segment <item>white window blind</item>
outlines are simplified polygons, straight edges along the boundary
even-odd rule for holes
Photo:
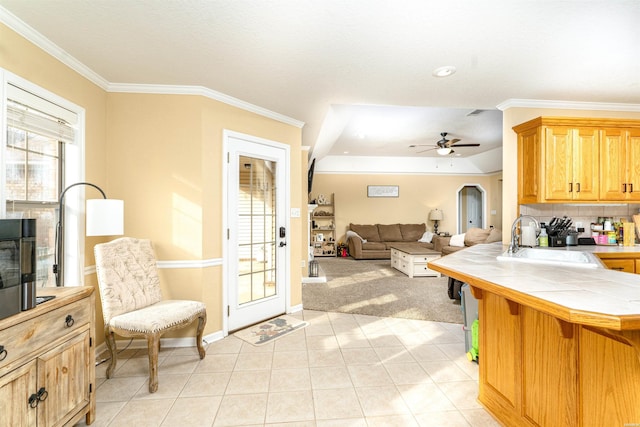
[[[61,141],[71,144],[75,142],[75,131],[78,121],[77,114],[62,107],[28,92],[16,86],[9,84],[7,86],[7,122],[9,126],[32,132]]]

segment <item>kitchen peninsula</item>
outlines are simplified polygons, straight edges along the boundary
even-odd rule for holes
[[[449,255],[429,263],[429,268],[469,284],[479,303],[480,340],[479,345],[479,401],[506,426],[621,426],[640,425],[640,275],[609,270],[502,261],[495,259],[508,247],[498,243],[477,245]]]

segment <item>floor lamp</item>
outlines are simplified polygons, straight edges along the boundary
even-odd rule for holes
[[[108,199],[102,189],[95,185],[87,182],[77,182],[65,188],[60,195],[59,200],[59,216],[56,228],[56,235],[55,262],[53,266],[53,272],[55,276],[56,286],[64,286],[64,276],[63,235],[65,222],[64,221],[64,197],[67,191],[74,187],[81,185],[89,186],[98,190],[102,195],[104,199],[91,199],[86,201],[86,236],[100,236],[123,235],[123,200]]]

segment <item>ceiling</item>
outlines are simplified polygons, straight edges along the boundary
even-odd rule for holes
[[[306,123],[303,128],[303,145],[312,146],[312,156],[437,156],[434,150],[420,153],[409,145],[436,143],[443,131],[465,143],[481,143],[480,147],[458,148],[455,155],[473,157],[501,146],[501,113],[495,106],[512,99],[640,104],[640,0],[594,1],[521,0],[449,1],[415,0],[392,2],[385,0],[275,0],[271,1],[221,0],[164,1],[156,0],[0,0],[2,22],[23,21],[112,86],[121,83],[204,87]],[[434,68],[453,64],[458,72],[448,77],[433,77]]]

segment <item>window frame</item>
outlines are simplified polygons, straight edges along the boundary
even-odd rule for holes
[[[7,86],[10,84],[18,87],[52,103],[56,104],[76,114],[77,120],[74,143],[65,145],[63,163],[63,187],[60,191],[73,183],[85,181],[85,109],[58,95],[4,69],[0,68],[0,129],[0,147],[4,150],[7,144],[7,99],[8,93]],[[63,240],[65,249],[63,252],[65,273],[63,286],[84,286],[85,244],[85,192],[84,187],[80,186],[65,195],[65,224]],[[6,217],[6,177],[5,156],[0,156],[0,217]]]

